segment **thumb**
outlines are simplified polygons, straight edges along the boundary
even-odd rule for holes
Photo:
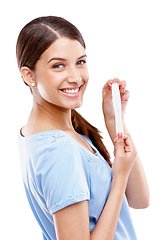
[[[118,133],[115,145],[116,154],[116,158],[118,156],[123,156],[125,154],[124,147],[124,138],[122,133]]]

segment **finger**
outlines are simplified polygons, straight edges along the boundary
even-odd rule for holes
[[[113,83],[118,83],[119,86],[121,86],[121,82],[118,78],[114,78],[114,79],[108,81],[107,84],[108,82],[108,86],[110,89]]]
[[[116,156],[119,155],[120,156],[124,155],[125,151],[124,150],[124,139],[121,133],[119,133],[117,137],[117,139],[115,145],[116,152]]]
[[[103,88],[102,93],[104,97],[107,93],[108,96],[109,92],[111,95],[112,87],[113,82],[114,83],[118,83],[119,87],[121,84],[121,83],[119,79],[117,78],[113,78],[115,79],[111,79],[106,82]]]
[[[106,82],[103,87],[102,92],[104,96],[110,89],[110,80]]]
[[[125,134],[124,139],[125,145],[127,146],[131,146],[131,137],[129,135]]]
[[[127,139],[126,138],[125,143],[126,146],[130,146],[130,141],[131,140]]]
[[[117,84],[121,85],[121,81],[117,78],[114,78],[112,81],[112,83],[119,83]]]
[[[107,81],[103,87],[103,91],[102,89],[103,96],[104,95],[109,92],[111,92],[111,87],[113,82],[112,81],[114,80],[111,79]]]
[[[127,90],[122,94],[121,95],[121,100],[122,102],[130,100],[129,99],[130,94],[128,90]]]
[[[120,89],[121,94],[124,93],[127,85],[126,81],[122,80],[121,82]]]
[[[114,145],[116,143],[117,137],[115,137],[113,141]]]
[[[125,149],[125,153],[131,152],[131,150],[130,146],[125,146],[124,151]]]

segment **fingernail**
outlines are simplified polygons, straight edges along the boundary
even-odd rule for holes
[[[122,138],[123,137],[122,133],[118,133],[118,138]]]
[[[116,143],[116,138],[114,138],[113,143]]]
[[[125,88],[121,88],[121,93],[124,93],[125,92]]]
[[[121,81],[119,80],[114,79],[113,78],[112,83],[116,83],[121,84]]]
[[[112,86],[109,82],[108,85],[109,90],[111,90],[111,86]]]

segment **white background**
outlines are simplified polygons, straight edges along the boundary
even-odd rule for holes
[[[1,77],[0,82],[1,92],[0,97],[1,111],[0,125],[1,145],[0,192],[0,216],[1,224],[0,239],[15,239],[19,240],[42,239],[41,231],[36,222],[28,205],[22,183],[17,145],[17,135],[20,128],[26,123],[32,103],[32,97],[29,90],[23,83],[17,67],[15,52],[16,39],[22,27],[33,18],[45,15],[55,15],[63,17],[75,24],[83,34],[87,46],[88,64],[90,75],[90,81],[84,99],[84,103],[79,111],[88,120],[102,131],[105,143],[112,155],[112,146],[104,125],[101,107],[101,93],[104,83],[110,78],[118,77],[127,81],[130,94],[130,99],[126,116],[126,123],[136,145],[148,179],[151,195],[150,207],[143,210],[130,209],[137,234],[139,240],[149,240],[168,239],[167,227],[168,201],[167,187],[168,183],[168,159],[167,155],[168,115],[167,107],[168,99],[167,95],[168,87],[167,83],[168,79],[168,13],[167,1],[145,0],[138,1],[134,0],[119,0],[103,1],[93,0],[77,1],[73,0],[53,1],[16,1],[2,1],[0,8],[0,26],[1,31],[0,44],[0,69]]]

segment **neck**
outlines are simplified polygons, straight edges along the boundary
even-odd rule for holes
[[[33,107],[28,121],[28,125],[31,125],[33,129],[39,129],[42,131],[55,129],[59,129],[65,131],[74,129],[73,128],[72,122],[71,119],[71,109],[64,109],[56,106],[50,103],[46,102],[42,104],[37,102],[34,98],[33,101]]]

